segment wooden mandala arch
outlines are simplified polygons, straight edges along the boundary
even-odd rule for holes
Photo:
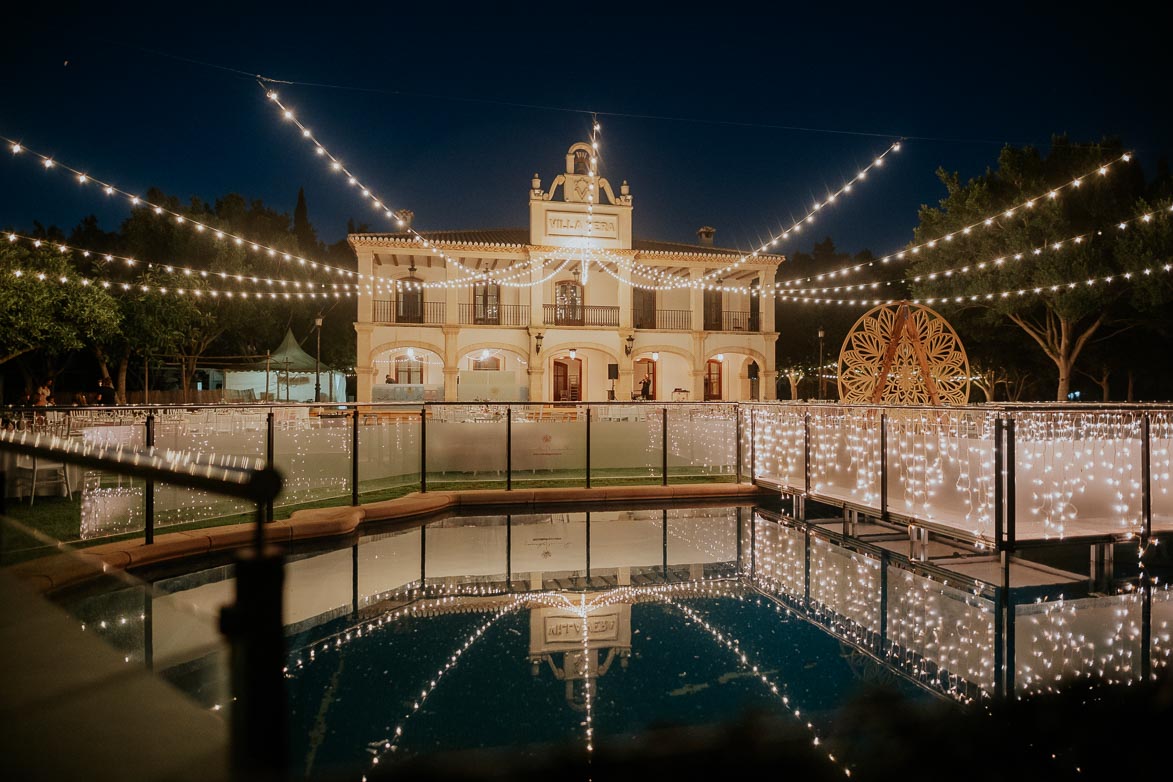
[[[918,405],[965,404],[969,400],[970,368],[964,348],[954,329],[939,313],[922,305],[900,302],[877,306],[864,314],[852,327],[843,343],[838,362],[838,385],[840,399],[847,403],[876,403]]]

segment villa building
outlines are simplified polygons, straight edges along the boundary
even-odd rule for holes
[[[633,239],[633,197],[625,181],[616,194],[607,179],[589,174],[590,145],[578,142],[567,151],[565,169],[545,191],[536,173],[530,185],[528,229],[351,234],[360,273],[370,276],[357,304],[357,401],[430,400],[465,401],[623,401],[639,393],[646,376],[650,398],[667,401],[774,399],[774,308],[753,291],[771,288],[781,255],[744,254],[714,246],[714,228],[700,228],[696,244]]]

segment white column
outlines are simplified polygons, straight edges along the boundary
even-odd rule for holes
[[[775,331],[775,317],[774,296],[769,292],[775,283],[776,267],[770,267],[760,271],[758,276],[760,289],[759,299],[760,313],[760,330],[764,333],[770,333]]]

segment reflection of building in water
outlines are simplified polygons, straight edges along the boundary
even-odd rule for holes
[[[541,674],[543,662],[557,681],[565,681],[566,701],[579,710],[585,710],[583,691],[575,684],[604,676],[617,659],[621,668],[626,668],[632,651],[631,603],[587,606],[585,614],[559,607],[538,607],[530,609],[530,634],[528,658],[535,676]]]

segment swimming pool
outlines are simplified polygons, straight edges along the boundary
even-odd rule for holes
[[[796,522],[769,508],[701,506],[449,518],[365,536],[350,546],[292,556],[286,571],[287,686],[291,728],[291,764],[296,776],[382,772],[408,762],[470,750],[509,748],[513,755],[539,754],[550,745],[572,748],[583,761],[663,726],[703,726],[735,720],[750,712],[782,719],[820,754],[830,772],[847,773],[856,761],[839,736],[841,714],[864,693],[881,686],[914,703],[987,704],[1001,694],[1030,694],[1093,675],[1132,683],[1167,665],[1173,604],[1167,590],[1092,590],[1085,576],[1025,561],[1014,562],[1008,591],[992,558],[956,545],[936,541],[928,559],[911,558],[907,536],[878,525],[843,536],[839,521]],[[231,565],[157,581],[159,593],[140,611],[148,630],[107,621],[108,635],[132,654],[151,654],[157,670],[212,709],[223,705],[226,688],[214,625],[202,630],[175,623],[178,605],[212,616],[234,593]],[[74,610],[96,627],[101,617],[138,611],[136,600],[116,592],[83,597]]]

